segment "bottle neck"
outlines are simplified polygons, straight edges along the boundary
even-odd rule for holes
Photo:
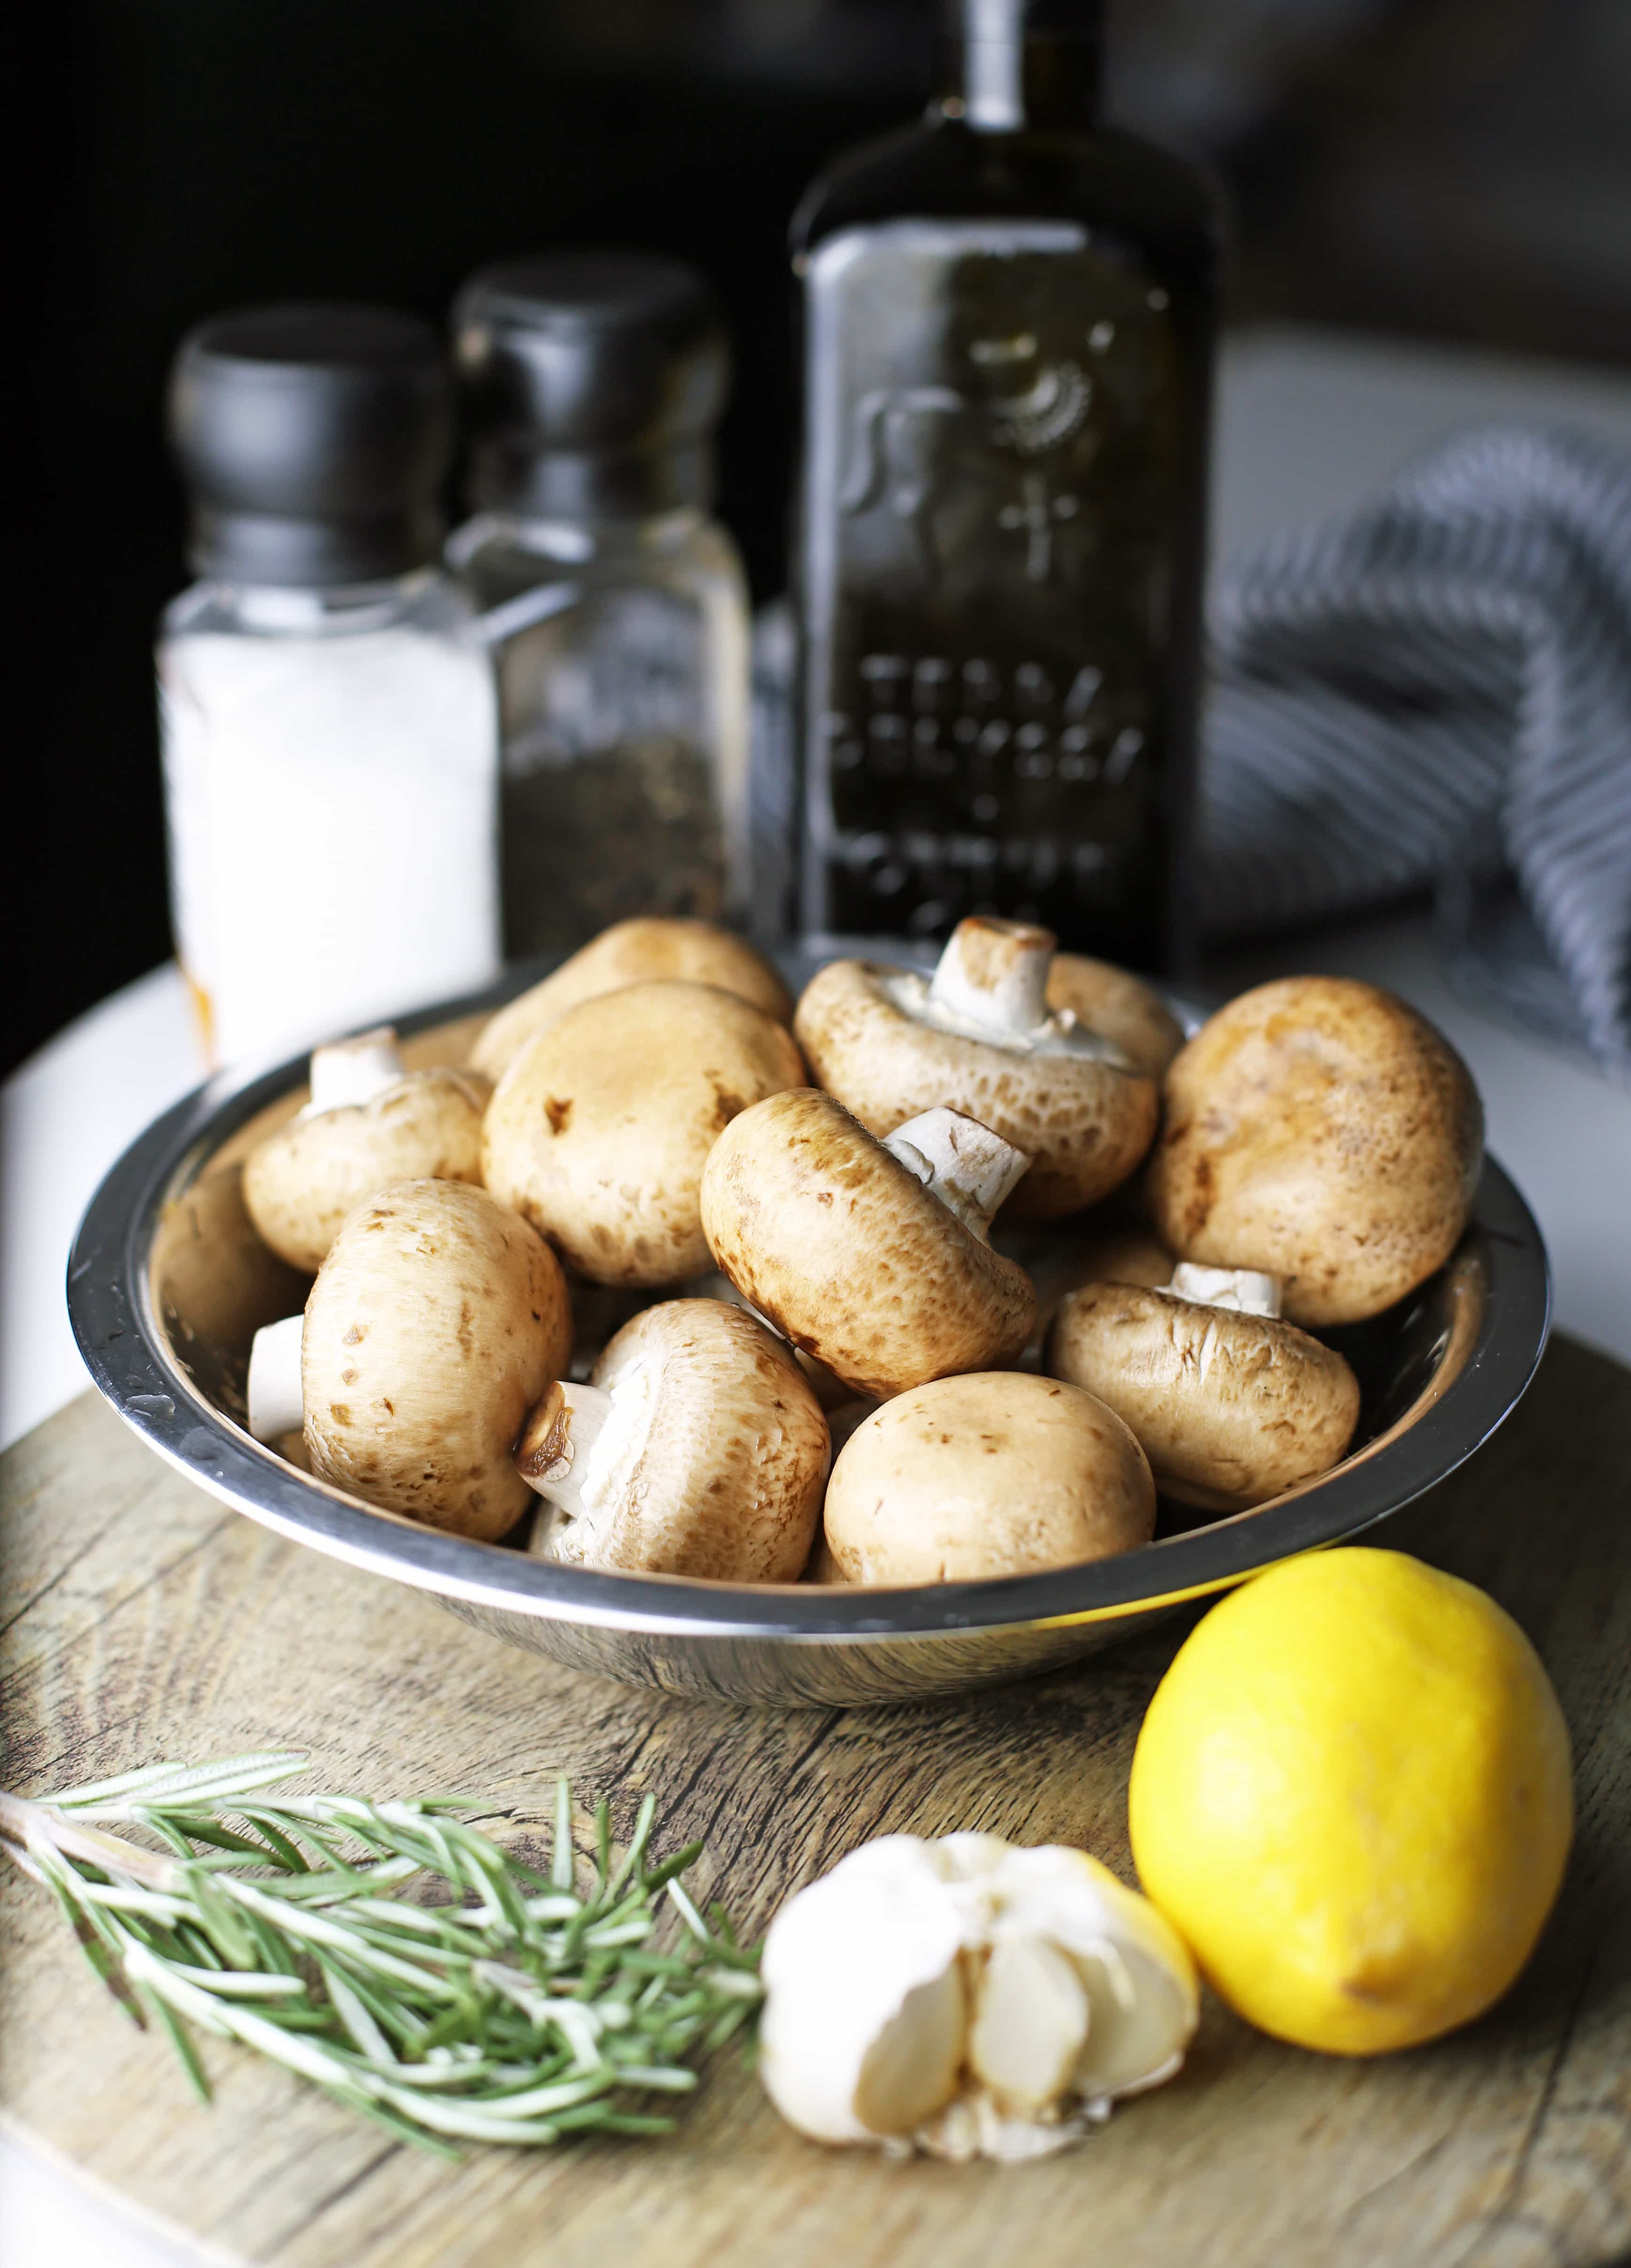
[[[1030,129],[1081,132],[1092,125],[1096,110],[1101,77],[1101,10],[1096,0],[948,0],[938,112],[978,131],[1000,132]]]

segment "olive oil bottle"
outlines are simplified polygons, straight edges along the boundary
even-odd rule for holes
[[[843,158],[809,190],[793,224],[793,261],[803,295],[805,431],[795,581],[800,628],[801,927],[815,939],[881,932],[933,939],[972,911],[1043,921],[1068,945],[1157,971],[1185,965],[1207,441],[1220,229],[1208,186],[1188,165],[1095,122],[1100,45],[1096,0],[950,0],[942,84],[923,124]]]

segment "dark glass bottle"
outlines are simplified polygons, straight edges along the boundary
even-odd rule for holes
[[[1208,418],[1220,229],[1209,188],[1189,166],[1095,122],[1100,13],[1091,0],[954,0],[944,87],[922,125],[844,158],[809,191],[793,225],[794,265],[804,286],[805,445],[796,578],[801,630],[801,928],[817,937],[884,932],[934,939],[973,911],[1045,922],[1066,944],[1153,970],[1185,965]]]

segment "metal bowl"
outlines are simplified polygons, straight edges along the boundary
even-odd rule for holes
[[[245,1431],[243,1389],[254,1329],[302,1306],[308,1284],[262,1246],[242,1207],[240,1167],[246,1152],[305,1099],[305,1057],[263,1073],[217,1077],[156,1121],[113,1167],[86,1211],[70,1259],[67,1296],[75,1334],[94,1381],[119,1413],[162,1456],[210,1492],[279,1534],[358,1567],[428,1592],[465,1622],[576,1668],[686,1693],[782,1706],[868,1705],[947,1693],[1040,1672],[1105,1646],[1187,1600],[1229,1587],[1280,1558],[1351,1538],[1442,1480],[1495,1431],[1529,1384],[1546,1342],[1550,1307],[1547,1262],[1535,1220],[1505,1172],[1487,1160],[1467,1232],[1451,1261],[1420,1291],[1382,1318],[1332,1336],[1355,1366],[1364,1394],[1356,1449],[1334,1470],[1254,1510],[1162,1534],[1150,1545],[1107,1560],[1002,1580],[889,1590],[737,1586],[580,1571],[443,1533],[365,1506],[284,1462]],[[455,1060],[481,1019],[541,972],[517,969],[488,992],[398,1020],[410,1063]],[[789,954],[783,967],[796,986],[814,965]],[[1177,998],[1173,1006],[1192,1027],[1197,1012]],[[1163,1506],[1162,1523],[1193,1516]]]

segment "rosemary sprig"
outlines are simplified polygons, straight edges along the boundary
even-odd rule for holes
[[[550,1867],[542,1875],[472,1825],[469,1814],[491,1808],[452,1797],[372,1802],[347,1793],[269,1799],[261,1792],[305,1769],[303,1755],[278,1750],[188,1766],[167,1763],[31,1801],[0,1791],[0,1850],[55,1894],[93,1970],[138,2025],[151,2016],[166,2030],[201,2098],[210,2093],[193,2030],[253,2046],[402,2137],[448,2155],[461,2140],[542,2145],[585,2131],[656,2134],[674,2124],[651,2101],[696,2088],[695,2061],[753,2018],[760,1995],[756,1961],[716,1907],[705,1917],[679,1881],[701,1846],[649,1861],[654,1799],[645,1798],[628,1847],[615,1852],[608,1805],[597,1806],[592,1859],[575,1854],[570,1785],[557,1783]],[[673,1949],[653,1947],[664,1899],[683,1926]],[[437,1904],[403,1896],[405,1885],[429,1877],[453,1893]],[[132,1842],[111,1828],[144,1829],[163,1850]]]

